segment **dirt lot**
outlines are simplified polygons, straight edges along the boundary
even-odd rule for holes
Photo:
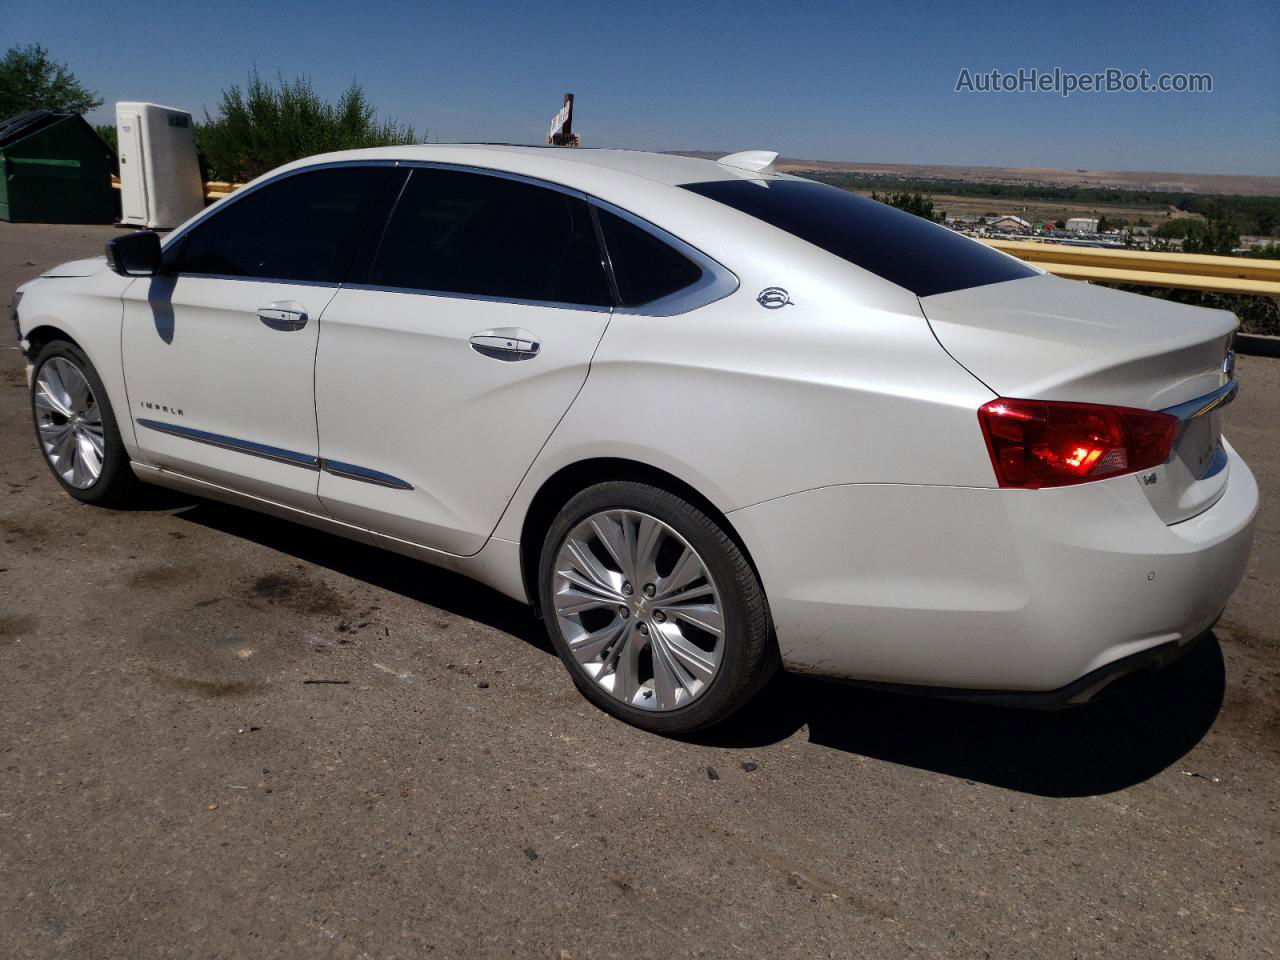
[[[1124,221],[1132,226],[1141,222],[1155,227],[1175,217],[1201,219],[1198,215],[1167,206],[1130,204],[1072,203],[1041,201],[1023,197],[1002,197],[962,196],[940,193],[928,194],[936,212],[952,217],[978,218],[991,214],[1016,215],[1033,224],[1050,223],[1075,217],[1105,217],[1114,222]],[[857,190],[859,195],[870,197],[874,190]]]
[[[692,743],[647,736],[600,715],[576,694],[527,609],[453,576],[360,546],[222,506],[159,494],[143,508],[113,513],[79,505],[58,490],[33,443],[21,360],[6,321],[0,353],[0,766],[0,955],[19,958],[548,956],[552,958],[704,956],[1261,958],[1278,952],[1280,721],[1280,360],[1241,359],[1242,398],[1228,412],[1228,433],[1256,470],[1265,499],[1252,566],[1211,643],[1122,697],[1068,713],[1036,714],[903,698],[788,677],[729,729]],[[110,229],[0,226],[0,289],[65,259],[96,253]]]

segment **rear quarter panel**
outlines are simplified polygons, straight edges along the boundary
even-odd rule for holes
[[[620,457],[656,466],[688,482],[723,512],[804,490],[847,483],[913,483],[993,486],[994,478],[976,418],[976,409],[994,395],[946,355],[934,338],[914,296],[891,285],[868,282],[860,271],[805,244],[804,251],[780,250],[766,240],[745,244],[741,256],[716,256],[739,275],[739,290],[718,302],[683,315],[664,318],[616,312],[595,355],[584,388],[530,470],[495,534],[518,541],[525,509],[544,481],[562,467],[592,457]],[[756,302],[757,293],[769,286],[783,286],[791,296],[790,305],[768,310]]]

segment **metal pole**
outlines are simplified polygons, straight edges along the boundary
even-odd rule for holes
[[[564,96],[564,102],[568,107],[568,112],[566,120],[561,133],[562,143],[572,145],[573,141],[572,129],[574,93],[566,93]]]

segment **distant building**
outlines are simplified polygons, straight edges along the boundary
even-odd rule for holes
[[[989,219],[987,225],[993,229],[1005,232],[1025,232],[1031,230],[1031,224],[1027,221],[1017,216],[1011,215],[1007,215]]]
[[[1083,233],[1097,233],[1099,222],[1098,218],[1077,217],[1066,220],[1065,227],[1068,231]]]

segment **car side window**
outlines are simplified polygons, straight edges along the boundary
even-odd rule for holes
[[[653,302],[690,286],[702,277],[702,269],[657,236],[604,209],[596,209],[622,305],[637,306]]]
[[[176,271],[186,274],[211,274],[252,279],[341,283],[348,260],[376,192],[390,168],[379,167],[343,167],[300,172],[264,186],[230,203],[184,235],[175,254]]]
[[[612,306],[601,254],[587,204],[580,198],[513,179],[463,171],[414,168],[387,226],[368,279],[375,286],[510,299],[596,306]]]

